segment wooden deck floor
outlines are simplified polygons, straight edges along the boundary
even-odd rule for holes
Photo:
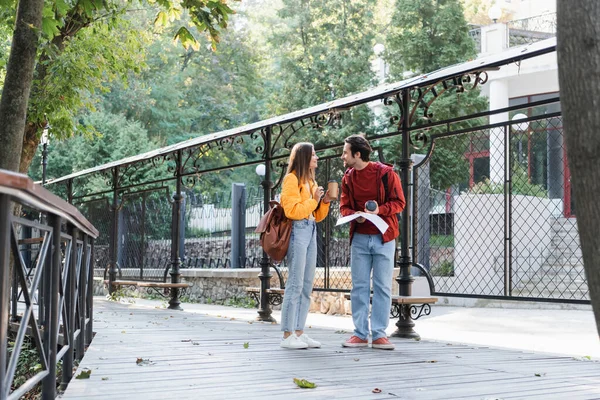
[[[340,343],[349,336],[347,332],[314,328],[306,329],[310,335],[323,343],[323,349],[289,350],[279,348],[280,325],[212,317],[199,314],[100,301],[95,301],[95,338],[79,367],[92,369],[90,379],[73,379],[61,398],[66,399],[227,399],[277,398],[340,399],[600,399],[600,363],[559,356],[438,342],[392,339],[396,345],[396,351],[341,348]],[[298,389],[292,381],[296,376],[318,384],[316,389]],[[381,389],[381,393],[372,393],[375,388]],[[137,358],[145,360],[137,365]]]

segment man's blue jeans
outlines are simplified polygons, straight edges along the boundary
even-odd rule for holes
[[[352,286],[351,297],[352,315],[355,328],[354,335],[364,340],[368,340],[369,330],[369,312],[371,285],[371,273],[373,282],[373,295],[371,315],[371,325],[372,341],[387,336],[385,331],[389,323],[391,303],[391,291],[394,266],[395,240],[383,244],[381,235],[368,235],[355,233],[352,240],[351,251],[351,264]]]
[[[281,322],[281,331],[290,332],[304,329],[310,305],[312,291],[314,280],[317,258],[316,235],[316,224],[314,220],[303,220],[293,221],[292,231],[286,261],[288,268],[288,275],[285,286],[284,298],[282,307]]]

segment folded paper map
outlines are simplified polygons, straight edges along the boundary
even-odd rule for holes
[[[389,226],[382,218],[377,215],[363,212],[357,212],[357,213],[344,217],[339,218],[335,226],[341,225],[349,222],[360,217],[362,217],[372,222],[379,230],[383,234],[385,233]]]

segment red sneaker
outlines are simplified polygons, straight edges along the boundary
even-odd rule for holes
[[[392,350],[396,349],[395,348],[394,344],[389,341],[387,337],[382,337],[372,342],[372,348],[377,349]]]
[[[367,347],[368,345],[368,340],[365,340],[353,335],[348,340],[343,343],[342,344],[343,347]]]

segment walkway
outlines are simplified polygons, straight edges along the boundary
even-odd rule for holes
[[[397,346],[395,351],[364,349],[343,349],[339,343],[349,335],[345,328],[351,318],[310,315],[309,321],[324,319],[338,321],[339,329],[312,326],[307,329],[310,335],[323,343],[323,349],[293,351],[278,348],[280,325],[254,322],[242,319],[246,316],[253,318],[257,311],[200,305],[186,305],[186,312],[176,312],[160,308],[160,302],[138,300],[133,304],[117,304],[96,298],[94,328],[97,333],[77,372],[85,368],[92,369],[90,379],[73,379],[62,399],[98,399],[115,398],[138,399],[242,399],[262,398],[411,399],[589,399],[600,398],[600,366],[598,362],[564,356],[437,341],[394,340]],[[316,389],[298,389],[293,382],[292,378],[304,378],[316,384]],[[444,308],[435,306],[433,314]],[[373,393],[377,387],[382,393]]]

